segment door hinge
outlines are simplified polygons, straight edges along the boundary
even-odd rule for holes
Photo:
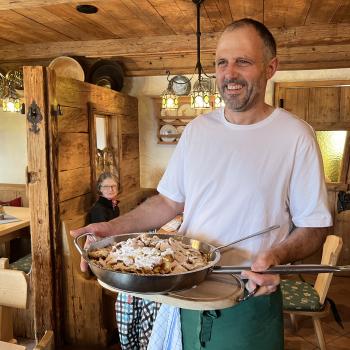
[[[26,177],[26,184],[32,184],[38,181],[39,180],[39,176],[38,172],[28,171],[28,167],[26,167],[25,175]]]

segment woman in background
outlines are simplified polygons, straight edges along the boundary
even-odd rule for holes
[[[90,210],[89,215],[89,223],[105,222],[113,219],[119,216],[119,210],[117,197],[118,191],[118,181],[117,177],[113,174],[107,172],[103,172],[99,177],[97,183],[97,191],[99,195],[98,199]]]

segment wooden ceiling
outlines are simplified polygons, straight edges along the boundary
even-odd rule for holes
[[[39,64],[47,65],[53,58],[64,55],[78,58],[82,64],[88,66],[99,58],[110,58],[122,63],[126,76],[162,75],[169,69],[173,74],[192,73],[196,62],[196,7],[192,0],[111,0],[80,1],[72,0],[0,0],[0,69],[5,70],[24,65]],[[350,67],[350,0],[205,0],[201,7],[201,61],[207,72],[213,72],[214,53],[216,41],[223,28],[233,20],[245,17],[250,17],[264,22],[275,35],[278,45],[278,53],[281,61],[280,69],[310,69]],[[83,14],[76,11],[77,4],[89,4],[98,7],[98,12],[94,14]]]

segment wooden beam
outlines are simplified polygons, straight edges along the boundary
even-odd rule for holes
[[[132,40],[128,39],[99,40],[87,41],[75,41],[18,45],[10,45],[0,48],[0,67],[5,70],[28,64],[48,64],[52,58],[63,55],[85,57],[87,67],[99,58],[108,58],[115,59],[123,65],[127,76],[164,75],[166,70],[170,69],[172,74],[189,74],[193,73],[196,60],[196,39],[194,34],[182,35],[152,36]],[[350,66],[350,26],[343,24],[333,25],[312,25],[289,28],[276,28],[272,30],[278,43],[278,55],[280,59],[280,69],[308,69],[341,68]],[[221,33],[216,32],[209,34],[202,33],[201,46],[201,59],[204,69],[210,73],[214,71],[215,45]]]
[[[95,1],[93,0],[86,0],[82,1],[76,0],[49,0],[51,1],[43,0],[0,0],[0,10],[11,10],[23,8],[42,7],[42,6],[55,5],[69,3],[74,3],[72,4],[79,3],[87,3]]]

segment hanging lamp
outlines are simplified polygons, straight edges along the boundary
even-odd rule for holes
[[[175,93],[173,84],[184,84],[184,91],[190,85],[190,81],[197,72],[198,78],[196,82],[194,83],[192,91],[190,91],[189,95],[191,99],[191,108],[197,108],[202,109],[211,108],[211,96],[213,92],[212,83],[212,76],[205,75],[200,59],[200,39],[201,35],[200,28],[200,6],[204,0],[191,0],[196,6],[196,23],[197,27],[196,31],[197,47],[196,51],[197,55],[197,61],[194,73],[191,78],[186,81],[181,81],[186,77],[181,76],[177,76],[169,80],[170,71],[167,71],[168,88],[162,93],[162,109],[178,109],[178,101],[175,97],[182,94]],[[174,79],[177,77],[182,79]]]

